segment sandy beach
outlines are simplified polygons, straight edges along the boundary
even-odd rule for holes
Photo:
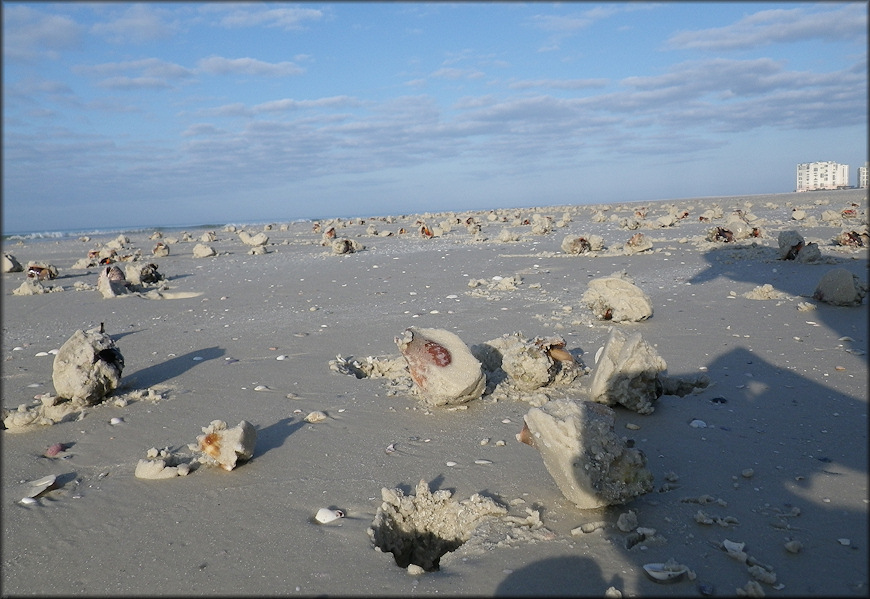
[[[867,189],[754,196],[331,219],[73,238],[7,241],[3,248],[24,270],[3,273],[2,464],[2,595],[420,595],[515,596],[868,596],[868,299],[868,286]],[[585,401],[612,328],[642,338],[665,363],[670,380],[705,381],[682,396],[662,393],[648,414],[615,404],[613,431],[625,446],[643,452],[652,488],[623,503],[583,510],[563,493],[537,449],[517,440],[529,411],[560,401]],[[505,337],[563,339],[577,378],[528,388],[484,364],[485,391],[470,401],[435,406],[423,400],[395,340],[408,328],[449,330],[479,358],[481,345]],[[102,400],[52,421],[11,428],[13,413],[29,414],[58,401],[52,374],[56,354],[77,330],[96,330],[102,325],[124,359],[120,385]],[[650,300],[653,315],[637,321],[599,318],[583,299],[591,281],[616,274],[642,290]],[[217,419],[231,428],[246,420],[257,432],[252,455],[228,470],[195,460],[197,439]],[[422,501],[421,480],[432,493],[420,518],[455,531],[457,538],[397,537],[382,524],[390,495]],[[163,278],[108,297],[99,288],[101,249],[115,266],[153,263]],[[372,539],[450,547],[431,572],[401,564]],[[860,303],[836,306],[815,293],[823,277],[838,268],[854,274]],[[160,459],[193,466],[187,474],[157,480],[136,475],[139,462]],[[29,263],[58,271],[40,282],[45,293],[19,294]],[[656,581],[643,566],[672,561],[684,567],[674,581]],[[801,235],[803,250],[784,260],[778,240],[789,230]],[[344,515],[324,524],[314,518],[322,507]],[[195,256],[196,246],[211,248],[215,255]],[[52,475],[44,491],[31,483]],[[170,253],[153,253],[160,242]]]

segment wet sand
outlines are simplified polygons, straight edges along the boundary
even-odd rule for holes
[[[118,255],[138,251],[164,275],[161,300],[134,294],[105,298],[97,289],[99,268],[71,268],[118,235],[4,244],[23,266],[32,260],[57,266],[56,292],[25,296],[12,294],[25,280],[24,272],[3,273],[2,407],[38,406],[38,397],[53,393],[52,354],[77,330],[105,326],[125,361],[121,386],[113,395],[70,420],[19,432],[2,431],[2,594],[458,595],[720,596],[761,589],[767,596],[866,596],[868,592],[867,297],[859,307],[833,306],[811,297],[825,272],[843,267],[868,284],[868,250],[834,243],[840,232],[867,227],[867,190],[828,192],[339,219],[265,226],[206,229],[164,233],[171,254],[155,258],[151,232],[131,233]],[[356,378],[330,368],[330,361],[399,358],[395,337],[410,326],[447,329],[472,346],[518,331],[529,337],[559,335],[590,373],[611,327],[640,334],[666,360],[668,376],[708,375],[711,385],[682,397],[662,395],[649,415],[617,407],[615,431],[644,452],[655,488],[624,505],[582,511],[563,496],[536,450],[515,439],[531,406],[528,396],[487,393],[457,409],[429,406],[385,378]],[[416,575],[374,546],[369,532],[382,501],[382,487],[413,495],[420,480],[461,502],[479,493],[528,525],[477,527],[467,541],[440,558],[440,570]],[[186,476],[161,481],[135,478],[136,465],[152,447],[183,454],[212,421],[249,422],[258,430],[254,458],[229,471],[203,466]],[[601,322],[580,299],[591,279],[625,271],[651,299],[655,314],[643,322]],[[777,235],[792,229],[820,249],[820,261],[780,260]],[[728,242],[707,238],[737,210],[752,216],[760,236]],[[692,572],[673,584],[655,583],[641,567],[673,558]],[[605,249],[581,255],[567,254],[561,247],[566,236],[601,236]],[[321,241],[330,225],[359,250],[339,255]],[[22,505],[30,481],[55,474],[57,487]],[[205,232],[213,230],[215,256],[196,258],[192,253]],[[241,230],[270,238],[260,256],[239,238]],[[637,254],[622,253],[623,245],[642,232],[653,248]],[[312,519],[321,507],[341,509],[347,517],[322,525]],[[750,564],[734,559],[721,547],[724,540],[743,543]],[[753,562],[776,574],[773,581],[757,581],[748,568]],[[638,521],[621,531],[619,517],[632,511]],[[315,410],[327,415],[320,423],[303,419]],[[44,451],[58,442],[64,451],[47,458]]]

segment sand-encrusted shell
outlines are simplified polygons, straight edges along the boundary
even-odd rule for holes
[[[197,449],[203,453],[202,459],[207,463],[218,465],[228,471],[236,467],[237,462],[249,460],[253,455],[257,437],[257,432],[251,423],[243,420],[236,427],[228,428],[226,422],[219,420],[213,420],[209,426],[201,428],[204,434],[197,437]]]
[[[124,365],[123,357],[110,336],[101,331],[93,330],[86,332],[78,329],[60,348],[54,359],[52,379],[57,395],[61,397],[88,404],[94,404],[99,402],[119,386]]]
[[[635,285],[629,277],[623,273],[616,273],[612,275],[590,280],[587,288],[580,300],[587,305],[598,319],[605,320],[638,322],[650,318],[653,314],[652,302],[645,292]]]
[[[666,361],[658,355],[655,349],[643,340],[641,333],[637,332],[627,335],[615,327],[610,332],[604,346],[596,357],[596,363],[590,386],[589,395],[591,400],[612,406],[618,404],[642,414],[648,414],[654,411],[653,404],[661,394],[663,388],[657,377],[667,369]]]
[[[845,268],[836,268],[825,273],[819,282],[813,296],[816,300],[839,306],[860,306],[867,291],[867,286],[860,279]]]
[[[624,503],[653,489],[653,476],[646,467],[646,458],[642,452],[632,447],[614,432],[615,415],[611,408],[594,402],[557,399],[548,402],[539,408],[533,408],[524,416],[525,426],[517,438],[538,449],[548,471],[565,497],[583,510]]]
[[[412,327],[407,329],[395,340],[408,365],[411,376],[421,393],[422,398],[431,405],[447,405],[463,403],[479,398],[485,389],[486,378],[480,364],[463,341],[452,332],[442,329]]]

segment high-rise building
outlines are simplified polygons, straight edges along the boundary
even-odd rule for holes
[[[796,191],[829,190],[849,188],[849,166],[830,161],[824,162],[801,163],[797,165],[796,174]]]
[[[865,162],[865,166],[858,167],[858,187],[866,189],[866,188],[870,187],[870,182],[868,182],[868,162]]]

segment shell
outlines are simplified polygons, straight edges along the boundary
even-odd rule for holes
[[[320,411],[313,411],[308,414],[304,419],[306,422],[313,423],[321,422],[326,420],[327,416],[324,412]]]
[[[345,517],[345,513],[341,510],[328,508],[320,508],[315,515],[314,518],[318,523],[325,524]]]
[[[53,488],[56,482],[56,475],[48,475],[30,483],[31,487],[26,494],[26,498],[35,498],[44,492]]]
[[[685,565],[679,564],[670,561],[666,563],[651,563],[643,565],[645,572],[654,580],[658,582],[675,582],[687,573],[688,569]]]
[[[64,445],[61,443],[54,443],[45,450],[44,455],[46,457],[53,457],[60,453],[64,451]]]

